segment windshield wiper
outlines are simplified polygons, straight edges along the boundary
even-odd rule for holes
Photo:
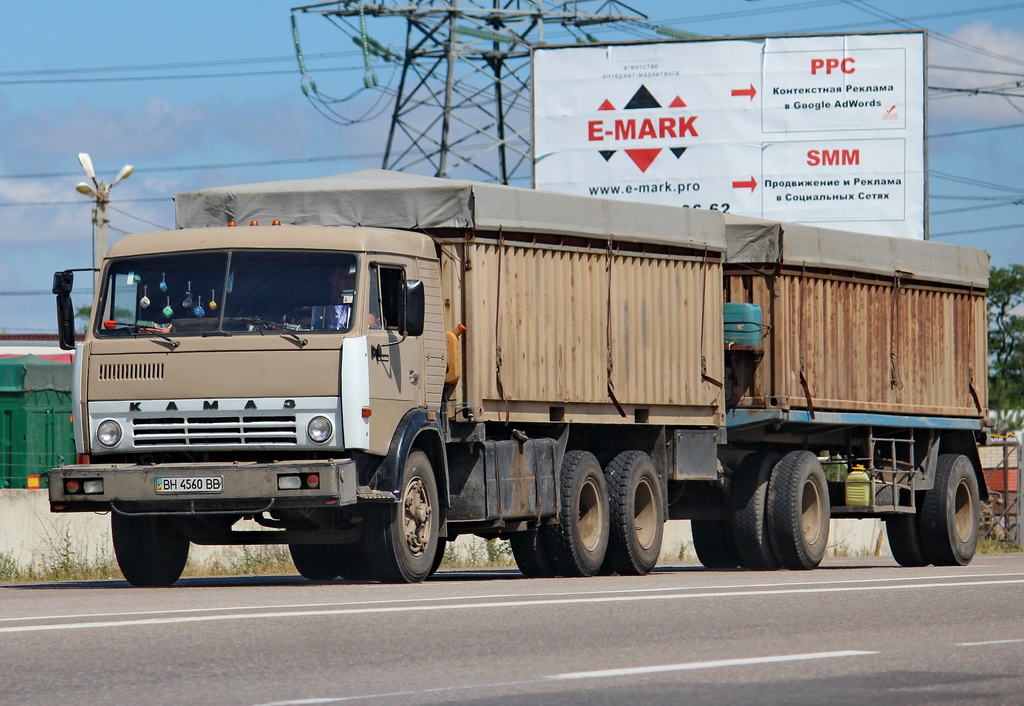
[[[141,326],[135,323],[119,322],[113,322],[115,326],[128,328],[136,334],[146,334],[163,340],[172,345],[172,349],[180,346],[180,342],[165,335],[158,329],[151,327]]]
[[[276,330],[277,326],[274,324],[263,320],[259,317],[225,317],[225,320],[237,322],[259,327],[266,330]]]

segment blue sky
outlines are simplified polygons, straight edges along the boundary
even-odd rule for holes
[[[301,92],[291,27],[291,3],[226,0],[161,3],[115,0],[93,3],[59,1],[9,4],[4,10],[5,38],[0,50],[0,328],[7,332],[53,332],[53,295],[32,293],[49,290],[53,270],[91,265],[91,202],[73,189],[82,178],[76,154],[90,152],[100,177],[110,182],[124,163],[135,165],[136,173],[113,189],[110,236],[173,227],[173,193],[222,184],[320,176],[379,166],[388,122],[386,114],[362,124],[342,126],[322,116]],[[929,29],[929,86],[1001,91],[1024,77],[1024,39],[1024,2],[929,0],[736,0],[696,1],[633,0],[627,4],[649,16],[651,23],[711,36],[872,31],[921,27]],[[988,248],[997,267],[1024,261],[1024,228],[1018,226],[1024,195],[1023,127],[1008,127],[1024,123],[1024,97],[932,90],[929,95],[931,231],[936,240]],[[359,90],[364,76],[362,56],[345,32],[322,17],[306,14],[296,18],[310,72],[323,92],[342,97]],[[395,24],[368,18],[368,32],[383,43],[401,47],[403,38]],[[370,109],[378,95],[365,91],[341,108],[355,115]],[[637,39],[637,34],[594,27],[592,33],[602,40]],[[385,84],[392,70],[380,63],[374,68]]]

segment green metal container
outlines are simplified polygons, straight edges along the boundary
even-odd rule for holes
[[[40,487],[46,487],[46,474],[53,467],[76,460],[71,417],[71,385],[72,365],[53,362],[31,355],[0,359],[0,488],[30,488],[29,478],[38,478]]]

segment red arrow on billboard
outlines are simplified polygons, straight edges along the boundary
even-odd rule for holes
[[[732,89],[731,96],[748,96],[752,101],[756,94],[756,90],[752,84],[750,84],[749,88],[743,89]]]
[[[733,181],[732,184],[733,188],[749,188],[753,192],[758,184],[752,175],[749,181]]]

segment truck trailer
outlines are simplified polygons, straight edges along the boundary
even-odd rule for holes
[[[78,462],[49,472],[52,512],[110,512],[115,555],[126,579],[136,586],[171,585],[184,569],[190,544],[287,544],[299,573],[312,580],[423,581],[438,568],[447,542],[463,534],[508,539],[519,569],[529,577],[646,574],[658,563],[665,519],[690,519],[697,556],[707,567],[814,569],[825,555],[830,516],[883,517],[897,561],[907,565],[968,563],[974,554],[985,487],[976,448],[986,431],[985,299],[988,255],[980,250],[730,217],[711,211],[565,195],[512,187],[368,170],[328,178],[219,187],[175,196],[177,230],[130,235],[113,244],[103,264],[88,330],[76,356],[74,404]],[[61,345],[73,348],[72,269],[54,276]]]

